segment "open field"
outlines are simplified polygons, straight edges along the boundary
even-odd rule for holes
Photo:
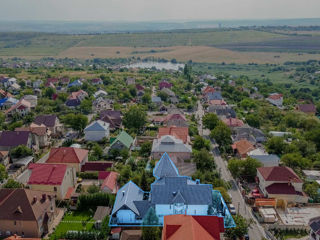
[[[174,58],[180,61],[185,61],[192,60],[196,62],[227,63],[282,63],[288,61],[305,61],[311,59],[320,59],[320,32],[314,31],[304,35],[298,34],[297,35],[278,32],[271,32],[255,30],[240,30],[228,29],[222,30],[199,29],[197,30],[181,30],[161,32],[133,33],[122,33],[87,35],[50,34],[46,33],[0,33],[0,57],[6,58],[15,57],[33,58],[52,57],[57,57],[62,58],[66,57],[81,58],[109,58],[146,57],[164,58],[169,60]]]
[[[186,61],[191,60],[195,62],[222,63],[222,62],[229,63],[238,63],[242,64],[251,63],[282,63],[288,61],[305,61],[311,59],[320,60],[320,54],[309,54],[305,53],[301,54],[295,53],[261,52],[242,52],[205,46],[174,46],[176,47],[154,48],[144,48],[122,47],[71,47],[57,55],[62,58],[67,57],[87,59],[94,58],[118,58],[139,57],[143,58],[150,57],[172,59],[176,59],[179,61]]]

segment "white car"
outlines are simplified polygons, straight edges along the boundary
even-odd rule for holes
[[[230,204],[229,206],[229,210],[232,215],[236,215],[236,210],[233,204]]]

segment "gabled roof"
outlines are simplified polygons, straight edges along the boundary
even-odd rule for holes
[[[152,96],[152,102],[158,103],[162,102],[161,98],[157,96]]]
[[[25,189],[0,189],[0,220],[19,221],[38,221],[39,217],[45,213],[50,211],[51,202],[45,192],[41,191],[36,191]],[[38,200],[35,202],[33,202],[35,197]],[[43,200],[43,196],[47,197]],[[51,195],[48,196],[52,197]]]
[[[162,240],[195,240],[199,239],[212,240],[220,240],[220,233],[224,233],[224,226],[222,217],[212,216],[195,216],[185,215],[179,214],[181,215],[170,215],[164,216],[164,226],[162,232]]]
[[[7,114],[16,109],[29,108],[31,108],[31,103],[23,99],[22,99],[20,100],[19,101],[19,102],[12,106],[7,110],[6,109],[5,114]]]
[[[47,159],[46,163],[80,163],[86,158],[88,154],[88,150],[76,148],[66,147],[62,147],[58,148],[52,148],[50,152],[49,158]]]
[[[120,189],[119,189],[114,206],[112,211],[112,215],[116,213],[119,210],[124,207],[126,207],[133,211],[135,214],[139,216],[139,212],[134,203],[134,201],[141,201],[143,200],[144,192],[135,184],[131,181],[129,181],[129,182]]]
[[[118,188],[117,179],[119,175],[117,172],[115,172],[111,171],[109,175],[105,178],[101,186],[101,189],[104,189],[106,186],[112,193],[116,193],[118,189],[116,188]]]
[[[178,170],[172,161],[167,153],[164,153],[159,161],[156,165],[153,171],[153,175],[158,178],[169,177],[175,177],[179,176]]]
[[[182,114],[177,113],[175,114],[171,114],[167,115],[166,120],[166,121],[175,120],[180,120],[187,121],[184,115]]]
[[[240,127],[244,125],[243,121],[239,119],[235,118],[234,118],[230,117],[232,118],[227,118],[222,121],[228,126],[231,127]]]
[[[284,97],[283,96],[282,94],[275,93],[273,93],[269,95],[268,99],[277,100],[279,100]]]
[[[179,139],[180,139],[185,143],[189,142],[188,141],[189,135],[189,131],[188,127],[179,127],[171,126],[169,127],[160,127],[158,131],[158,138],[160,138],[165,135],[170,135],[174,136]]]
[[[93,122],[87,126],[84,130],[85,132],[90,131],[106,131],[110,128],[109,127],[110,124],[106,122],[99,120],[97,120]]]
[[[265,181],[285,182],[289,182],[291,181],[295,182],[302,183],[302,181],[298,176],[291,168],[282,166],[277,166],[273,167],[261,167],[256,170],[261,174]]]
[[[320,235],[320,217],[316,217],[318,218],[311,219],[309,225],[313,232],[319,235]]]
[[[182,200],[184,204],[191,205],[208,205],[212,203],[212,185],[208,184],[201,184],[191,180],[189,177],[183,176],[178,176],[176,177],[166,177],[156,180],[151,186],[151,197],[152,195],[151,202],[153,204],[172,204],[178,200]],[[182,196],[176,198],[178,192]]]
[[[178,139],[173,136],[168,135],[164,135],[159,139],[154,139],[153,142],[152,148],[152,152],[156,152],[165,153],[165,152],[174,153],[174,152],[179,153],[186,152],[191,153],[192,151],[192,147],[188,144],[184,144],[182,140]]]
[[[28,168],[28,169],[32,171],[30,177],[28,181],[28,184],[45,185],[61,185],[63,181],[67,169],[67,165],[61,164],[39,164],[35,163],[37,164],[30,164]]]
[[[245,139],[241,139],[240,141],[235,142],[232,146],[232,148],[237,150],[240,155],[245,154],[246,154],[250,151],[254,150],[255,148],[250,142]]]
[[[68,99],[71,100],[78,99],[80,95],[84,95],[88,96],[88,95],[85,91],[81,90],[80,90],[76,92],[72,92],[69,96]]]
[[[91,171],[105,171],[113,166],[113,162],[97,161],[89,161],[91,162],[87,162],[82,166],[81,170],[82,172]]]
[[[134,140],[129,134],[124,131],[122,131],[112,143],[110,146],[110,147],[114,145],[115,143],[119,141],[125,146],[128,148],[130,148]]]
[[[44,124],[47,127],[54,127],[56,122],[57,116],[55,115],[40,115],[35,118],[34,123],[36,123],[38,125]]]
[[[290,184],[286,183],[273,183],[265,188],[268,193],[269,194],[294,195],[303,195],[303,193],[301,192],[296,191],[294,187]]]
[[[21,145],[27,145],[29,137],[30,132],[28,131],[3,131],[0,137],[0,146],[13,147]]]
[[[207,95],[207,99],[210,100],[221,100],[223,99],[221,93],[221,92],[216,91],[214,92],[210,92],[205,95]]]

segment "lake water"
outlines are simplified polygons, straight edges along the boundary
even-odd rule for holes
[[[127,68],[143,68],[148,69],[155,68],[159,70],[173,70],[178,71],[180,67],[181,68],[184,68],[185,65],[183,64],[177,64],[169,62],[165,63],[161,62],[137,62],[139,63],[135,63],[124,66]]]

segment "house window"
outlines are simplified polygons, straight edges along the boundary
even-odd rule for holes
[[[18,224],[16,223],[18,222],[14,221],[14,225]]]
[[[54,187],[54,191],[56,192],[57,191],[57,187]]]

